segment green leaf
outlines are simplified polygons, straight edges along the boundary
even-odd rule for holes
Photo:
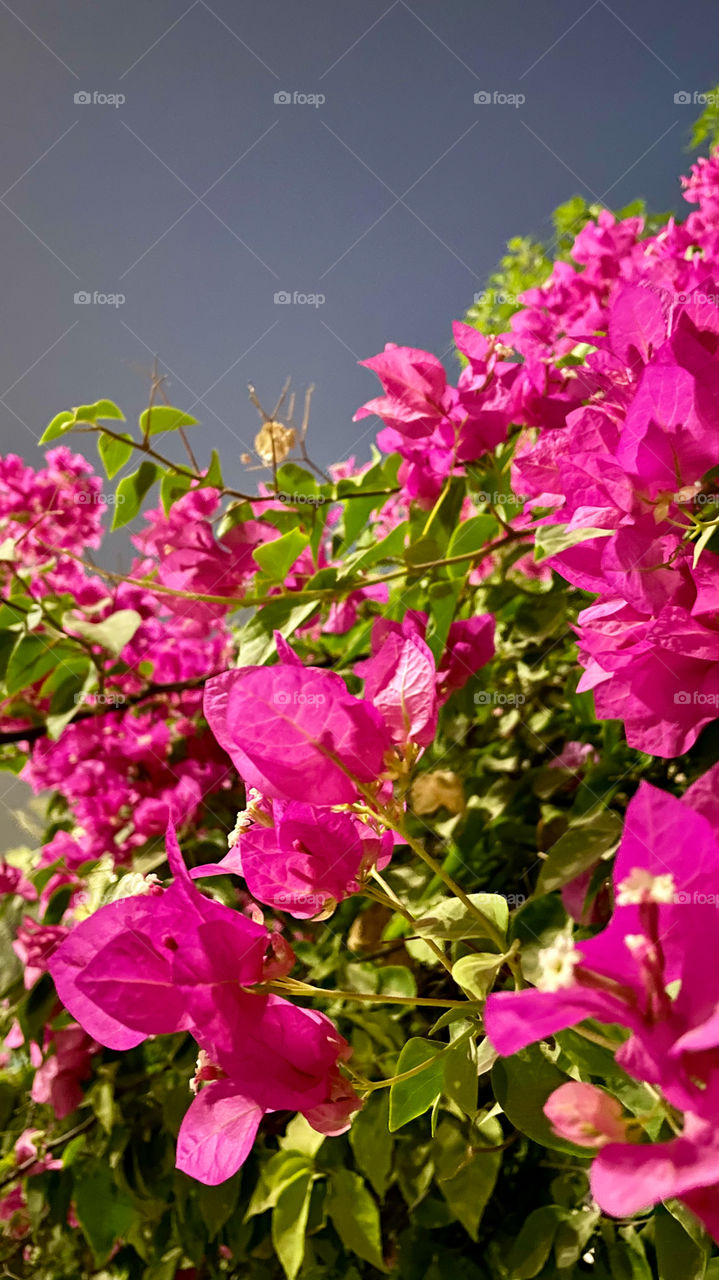
[[[129,434],[123,433],[122,440],[119,440],[102,432],[98,437],[98,451],[108,477],[112,479],[125,464],[131,456],[133,451],[132,439]]]
[[[554,1251],[558,1268],[567,1268],[574,1265],[585,1251],[588,1244],[601,1217],[600,1210],[564,1212],[559,1221],[554,1243]]]
[[[377,990],[379,994],[396,996],[413,997],[417,996],[417,987],[415,978],[411,969],[404,965],[382,965],[376,972],[378,981]]]
[[[550,1256],[559,1224],[561,1211],[558,1206],[548,1205],[535,1210],[529,1214],[512,1246],[507,1262],[508,1270],[514,1280],[531,1280],[539,1274]]]
[[[380,1220],[378,1208],[361,1176],[345,1169],[336,1169],[331,1174],[326,1205],[328,1213],[345,1248],[383,1272],[387,1270],[382,1255]]]
[[[294,605],[291,595],[287,598],[274,601],[261,608],[238,634],[239,649],[238,664],[243,666],[252,665],[263,665],[270,659],[276,656],[276,648],[273,631],[278,630],[285,639],[289,639],[296,629],[319,609],[318,601],[305,601]],[[241,607],[241,599],[237,607]]]
[[[51,421],[45,430],[39,441],[39,445],[43,445],[52,441],[72,429],[75,424],[75,418],[73,413],[68,411],[63,411],[55,416]]]
[[[533,1045],[512,1056],[499,1059],[492,1069],[492,1081],[495,1097],[510,1121],[515,1127],[541,1145],[587,1159],[587,1150],[557,1137],[542,1109],[550,1094],[571,1079],[547,1059],[539,1045]]]
[[[546,559],[583,542],[592,539],[613,536],[615,531],[611,529],[601,529],[586,527],[569,530],[567,525],[555,524],[536,527],[534,543],[535,549],[534,556],[535,562],[540,563]]]
[[[368,1179],[377,1195],[383,1200],[388,1185],[392,1167],[392,1154],[394,1140],[389,1130],[389,1099],[387,1089],[372,1092],[363,1107],[354,1117],[349,1134],[349,1139],[357,1166]]]
[[[276,477],[277,485],[276,491],[285,495],[285,500],[291,499],[293,494],[308,497],[324,497],[327,486],[323,486],[321,491],[316,478],[312,473],[293,462],[287,462],[278,469]]]
[[[11,695],[36,683],[65,659],[77,659],[78,649],[66,643],[35,634],[20,636],[9,658],[6,675],[6,692]]]
[[[621,838],[622,822],[617,814],[606,810],[573,824],[551,847],[541,869],[537,885],[537,894],[546,894],[566,884],[592,866],[603,856],[611,852]]]
[[[263,1167],[252,1195],[245,1217],[246,1219],[274,1208],[282,1191],[297,1177],[312,1169],[312,1162],[304,1155],[295,1151],[283,1150],[274,1154]]]
[[[115,495],[115,507],[112,525],[113,531],[124,526],[136,517],[139,511],[144,497],[163,472],[155,463],[144,460],[137,471],[123,478],[118,484]]]
[[[281,1149],[302,1154],[307,1157],[313,1158],[325,1140],[325,1136],[312,1128],[302,1114],[297,1114],[290,1121],[287,1126],[284,1137],[278,1139]]]
[[[143,1280],[175,1280],[179,1266],[185,1252],[181,1246],[177,1246],[165,1251],[159,1259],[142,1272]]]
[[[411,542],[404,552],[404,560],[409,569],[414,571],[419,567],[439,561],[444,557],[443,548],[436,539],[428,535],[422,535],[415,541]]]
[[[203,1219],[209,1230],[210,1239],[214,1239],[236,1209],[240,1185],[240,1175],[236,1175],[217,1185],[207,1185],[199,1184],[196,1189],[198,1205]]]
[[[124,416],[116,404],[110,400],[104,399],[91,404],[76,407],[71,411],[64,411],[56,415],[49,424],[39,441],[40,445],[46,444],[71,430],[78,422],[97,424],[98,418],[120,420],[124,420]]]
[[[191,476],[183,472],[168,471],[164,474],[161,484],[161,500],[164,513],[168,514],[172,506],[192,488],[194,482]]]
[[[675,1276],[686,1280],[703,1280],[711,1249],[711,1240],[696,1221],[691,1222],[692,1235],[688,1228],[692,1216],[677,1202],[671,1202],[658,1208],[654,1218],[656,1252],[659,1280],[674,1280]]]
[[[476,1114],[478,1085],[476,1044],[471,1039],[443,1054],[444,1070],[444,1095],[456,1103],[464,1114],[471,1118]]]
[[[140,415],[139,424],[144,437],[192,426],[197,425],[198,420],[186,413],[174,407],[162,405],[155,405],[151,409],[147,409]]]
[[[99,419],[124,420],[124,415],[117,405],[112,401],[107,399],[102,399],[96,402],[73,408],[73,415],[76,422],[91,423],[96,423]]]
[[[489,541],[497,534],[498,526],[496,518],[488,514],[483,514],[471,518],[458,525],[450,540],[447,550],[447,558],[479,552],[484,546]],[[463,577],[471,567],[471,561],[446,566],[450,577]]]
[[[71,613],[64,615],[63,626],[72,630],[94,645],[100,646],[115,657],[119,657],[122,650],[132,639],[142,621],[141,615],[133,609],[121,609],[99,622],[93,623],[75,618]]]
[[[501,1151],[483,1151],[479,1149],[468,1162],[463,1162],[455,1173],[447,1178],[437,1177],[437,1185],[455,1217],[463,1226],[473,1240],[477,1240],[480,1221],[495,1186],[502,1159]],[[479,1130],[489,1146],[498,1145],[502,1140],[501,1127],[496,1119],[484,1121]]]
[[[290,530],[279,538],[257,547],[252,556],[263,572],[275,582],[282,583],[293,564],[309,544],[310,538],[308,534],[296,528]]]
[[[405,521],[395,526],[387,536],[378,542],[374,541],[368,547],[360,549],[352,555],[346,558],[342,567],[341,574],[342,580],[352,576],[367,568],[384,560],[399,558],[404,555],[406,537],[409,523]]]
[[[314,1171],[304,1171],[284,1188],[278,1198],[272,1214],[271,1233],[275,1250],[288,1280],[294,1280],[303,1261],[305,1249],[305,1237],[312,1187],[315,1176]]]
[[[452,976],[458,985],[474,999],[483,1000],[491,989],[498,971],[506,958],[506,954],[498,954],[485,952],[464,956],[452,966]]]
[[[647,1260],[642,1241],[633,1228],[628,1226],[619,1230],[620,1241],[610,1246],[608,1251],[612,1280],[653,1280],[651,1269]]]
[[[487,920],[487,924],[483,926],[482,919],[457,899],[446,899],[437,906],[430,915],[420,917],[413,929],[419,936],[457,941],[481,937],[494,940],[493,934],[506,935],[509,919],[508,901],[500,895],[475,893],[467,895],[469,899]]]
[[[74,1190],[74,1201],[77,1217],[83,1232],[94,1254],[97,1265],[103,1265],[107,1260],[116,1242],[122,1238],[133,1222],[135,1211],[133,1203],[120,1189],[115,1182],[110,1168],[100,1160],[89,1160],[82,1165],[82,1172],[75,1175]]]
[[[441,1094],[444,1080],[444,1065],[442,1060],[435,1061],[443,1046],[418,1037],[412,1037],[403,1047],[396,1065],[395,1074],[399,1075],[426,1063],[426,1067],[407,1080],[397,1082],[390,1087],[389,1118],[389,1130],[394,1132],[408,1122],[427,1111]]]
[[[224,488],[224,483],[219,455],[217,450],[213,449],[211,455],[211,460],[204,477],[203,484],[205,486],[220,489]]]
[[[435,660],[436,665],[439,666],[446,643],[449,630],[454,618],[462,585],[461,579],[456,579],[451,583],[444,580],[431,583],[428,588],[427,599],[429,610],[429,620],[425,638]]]

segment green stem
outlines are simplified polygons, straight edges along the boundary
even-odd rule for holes
[[[392,1077],[379,1081],[367,1082],[365,1086],[367,1092],[373,1092],[380,1088],[390,1087],[395,1084],[415,1077],[435,1063],[437,1059],[450,1051],[459,1047],[473,1036],[476,1032],[474,1027],[470,1027],[458,1037],[441,1048],[437,1054],[415,1067]]]
[[[470,1008],[474,1005],[479,1007],[478,1003],[465,1000],[455,1000],[415,997],[406,997],[320,988],[294,979],[280,979],[263,985],[263,989],[279,994],[302,996],[321,996],[329,1000],[343,1000],[370,1003],[395,1004],[415,1007],[419,1006],[443,1008]]]
[[[487,936],[504,952],[506,945],[506,940],[492,920],[474,903],[463,889],[436,859],[425,850],[421,843],[417,841],[398,825],[396,829],[403,839],[408,845],[445,885],[455,897],[457,897],[482,925]]]
[[[402,915],[405,920],[413,926],[417,923],[416,917],[410,912],[375,868],[371,871],[372,876],[380,885],[386,896],[389,905],[397,912]],[[452,969],[452,964],[436,941],[432,939],[422,939],[447,971],[451,973]]]

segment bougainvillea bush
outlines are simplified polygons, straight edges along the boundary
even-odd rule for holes
[[[1,760],[39,795],[48,823],[40,847],[10,850],[0,866],[2,977],[0,1257],[10,1277],[359,1280],[387,1273],[403,1279],[696,1280],[719,1272],[719,153],[696,163],[683,189],[692,210],[684,222],[572,207],[573,239],[564,210],[556,262],[523,248],[504,267],[528,287],[454,327],[459,364],[452,376],[431,353],[391,344],[364,364],[381,386],[355,417],[378,431],[372,463],[317,468],[285,396],[261,424],[245,493],[225,485],[220,457],[198,458],[194,418],[166,402],[160,377],[136,428],[107,399],[57,414],[43,435],[44,461],[0,461],[0,654],[4,676]],[[137,555],[124,573],[109,572],[101,548],[109,525],[129,532]],[[81,441],[99,448],[97,468],[76,450]]]

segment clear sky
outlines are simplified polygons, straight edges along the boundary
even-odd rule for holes
[[[641,193],[655,209],[682,208],[676,176],[688,167],[688,129],[701,108],[675,101],[675,93],[702,91],[719,79],[717,0],[596,0],[586,5],[566,0],[79,0],[0,0],[0,214],[3,304],[0,349],[0,444],[40,463],[36,442],[51,415],[71,405],[109,395],[134,418],[146,402],[150,365],[156,352],[173,401],[202,419],[194,437],[201,459],[218,446],[235,485],[259,421],[247,399],[248,380],[269,405],[288,375],[296,387],[315,382],[311,451],[324,464],[352,453],[366,459],[376,422],[351,423],[354,410],[375,392],[375,378],[355,363],[391,341],[447,352],[452,318],[462,316],[513,234],[547,235],[550,210],[576,192],[617,207]],[[520,106],[495,95],[524,95]],[[83,292],[107,301],[75,302]]]

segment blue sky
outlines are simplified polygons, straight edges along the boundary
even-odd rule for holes
[[[356,364],[391,341],[447,352],[452,318],[462,316],[513,234],[546,235],[554,206],[577,192],[617,207],[641,193],[655,209],[682,208],[677,178],[687,167],[689,126],[700,108],[675,102],[675,93],[702,91],[719,78],[715,0],[570,3],[566,0],[193,0],[1,0],[0,213],[3,297],[0,351],[0,437],[3,447],[40,462],[37,440],[50,417],[65,407],[109,395],[134,419],[146,402],[152,359],[157,353],[173,401],[202,419],[193,439],[202,460],[219,447],[229,482],[238,484],[258,420],[246,397],[248,380],[269,405],[288,375],[298,389],[315,382],[310,451],[324,464],[352,453],[367,458],[374,422],[351,423],[354,410],[375,392],[375,378]],[[523,95],[525,102],[474,102],[474,94]],[[117,301],[74,302],[76,292]]]

